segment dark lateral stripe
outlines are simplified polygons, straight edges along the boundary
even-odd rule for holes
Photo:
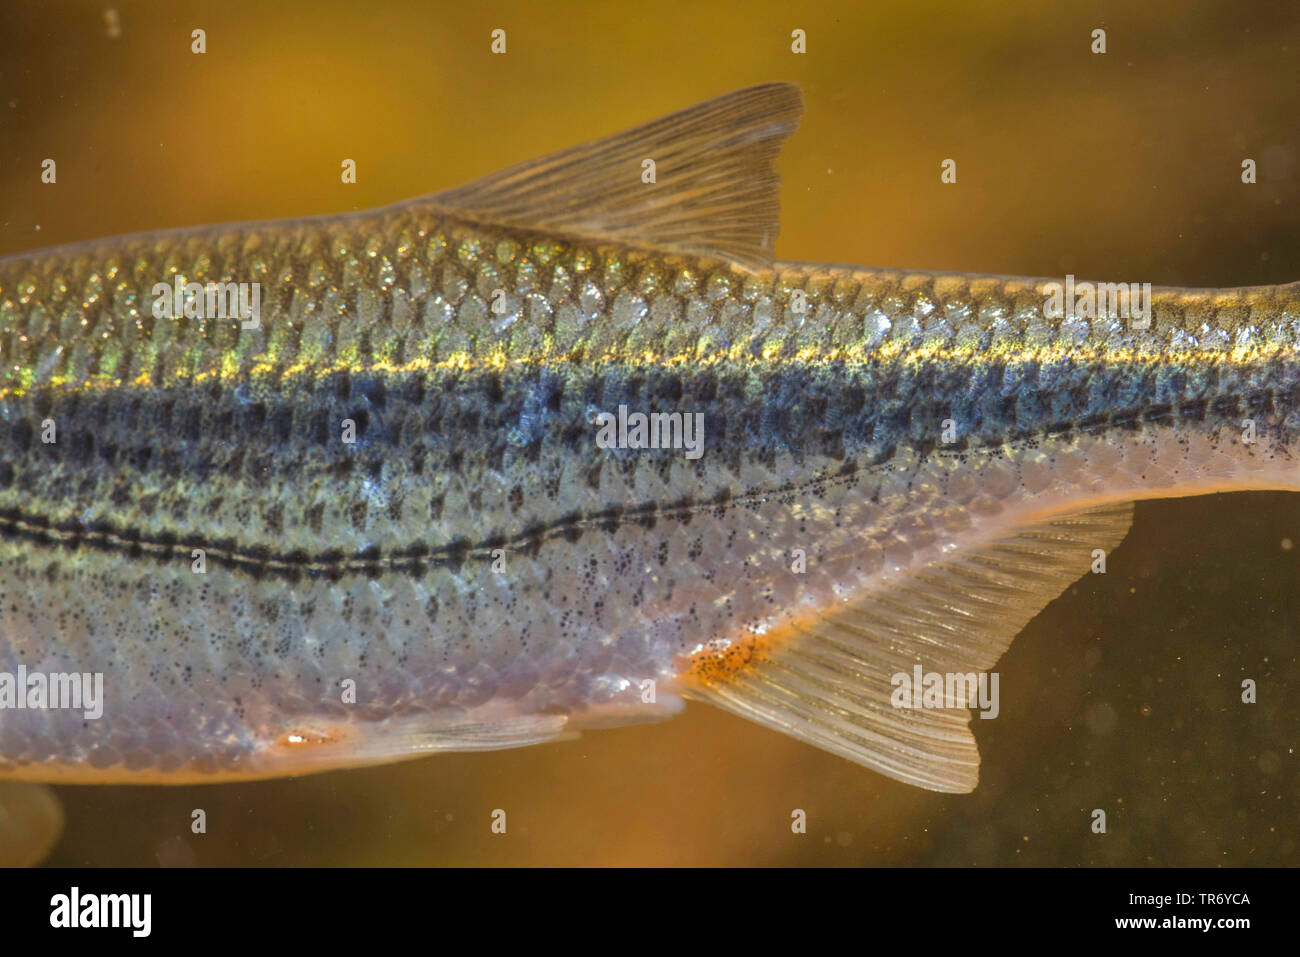
[[[277,551],[265,545],[242,545],[230,539],[207,543],[199,536],[147,533],[136,529],[118,528],[108,523],[59,522],[14,508],[0,509],[0,537],[71,550],[85,548],[122,555],[130,559],[148,558],[161,563],[191,559],[193,549],[202,549],[207,559],[257,578],[276,577],[296,582],[304,578],[336,581],[350,574],[377,577],[390,572],[418,577],[438,568],[458,569],[467,561],[491,562],[497,549],[534,555],[545,542],[562,537],[573,543],[592,530],[610,533],[630,523],[652,528],[659,520],[690,522],[695,514],[792,496],[853,477],[859,464],[849,458],[834,472],[826,472],[797,485],[750,490],[740,495],[722,494],[704,502],[689,496],[670,503],[650,502],[587,513],[574,513],[552,521],[534,525],[513,536],[501,535],[475,542],[460,538],[433,548],[422,542],[384,553],[375,546],[349,556],[339,548],[311,554],[303,550]],[[1020,435],[999,440],[979,441],[933,452],[956,453],[977,449],[1015,448],[1043,437],[1066,437],[1073,432],[1096,435],[1112,429],[1136,429],[1143,422],[1170,421],[1175,410],[1166,405],[1130,409],[1026,430]],[[1176,411],[1192,419],[1204,416],[1206,401],[1182,402]],[[877,454],[864,470],[867,474],[888,463],[895,451],[892,446]],[[1225,403],[1241,407],[1243,396],[1226,394],[1208,403],[1217,412]],[[1254,397],[1256,405],[1268,395]]]
[[[299,550],[281,553],[264,546],[243,546],[229,540],[206,543],[199,538],[147,534],[135,529],[118,529],[107,523],[54,522],[46,517],[11,508],[0,510],[0,537],[71,550],[84,548],[122,555],[130,559],[148,558],[161,563],[192,560],[192,550],[203,549],[205,559],[259,578],[275,577],[296,581],[306,578],[336,581],[350,574],[377,577],[390,572],[418,576],[439,568],[459,569],[466,561],[491,561],[498,549],[534,555],[546,541],[561,538],[575,542],[591,529],[609,533],[623,525],[638,524],[650,528],[662,519],[689,523],[696,513],[783,496],[853,476],[857,466],[850,461],[836,471],[801,484],[761,490],[738,497],[725,492],[701,503],[689,497],[668,504],[646,503],[631,507],[572,514],[552,522],[537,524],[514,536],[498,536],[476,542],[460,539],[434,548],[422,543],[384,553],[374,546],[350,556],[338,549],[312,554]]]

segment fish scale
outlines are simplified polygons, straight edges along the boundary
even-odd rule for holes
[[[976,786],[978,762],[964,707],[917,713],[890,706],[891,677],[917,663],[939,671],[988,669],[1027,619],[1124,536],[1132,500],[1240,488],[1300,488],[1300,284],[1227,290],[1153,289],[1149,328],[1106,316],[1045,316],[1048,280],[770,262],[776,182],[770,164],[798,114],[798,92],[778,84],[731,95],[633,131],[432,197],[349,216],[204,228],[84,243],[0,260],[0,669],[105,673],[104,718],[58,709],[0,709],[0,773],[31,780],[180,782],[260,777],[555,739],[578,729],[668,716],[687,698],[704,699],[915,785],[959,792]],[[691,460],[681,448],[601,448],[598,416],[619,411],[703,416],[703,455]],[[155,284],[259,282],[260,321],[154,315]],[[701,171],[667,169],[653,197],[620,170],[670,143],[669,155],[714,157]],[[574,213],[575,189],[592,209]]]

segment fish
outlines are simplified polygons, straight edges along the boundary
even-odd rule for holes
[[[563,740],[583,731],[671,717],[692,701],[712,705],[907,784],[948,794],[974,791],[981,763],[971,725],[998,660],[1032,617],[1120,546],[1138,500],[1251,489],[1300,490],[1300,283],[1228,289],[1185,289],[777,261],[780,153],[804,109],[798,87],[777,82],[729,93],[638,127],[511,167],[461,187],[375,210],[303,219],[217,225],[97,240],[0,259],[0,778],[55,783],[195,783],[263,778]]]

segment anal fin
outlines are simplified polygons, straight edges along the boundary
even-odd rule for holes
[[[742,668],[712,669],[706,659],[692,672],[688,694],[909,784],[936,791],[967,793],[978,784],[979,757],[967,707],[901,708],[893,705],[894,674],[912,674],[916,664],[926,673],[971,674],[989,670],[1027,623],[1065,588],[1088,571],[1094,549],[1112,550],[1122,540],[1131,524],[1133,505],[1126,502],[1053,517],[1021,528],[1005,537],[979,544],[923,566],[906,581],[855,605],[837,606],[762,643]]]

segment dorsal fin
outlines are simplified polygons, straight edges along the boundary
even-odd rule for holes
[[[751,270],[771,264],[779,224],[777,156],[784,141],[796,126],[803,107],[799,88],[790,84],[768,84],[733,92],[626,131],[514,166],[430,198],[433,202],[491,222],[593,237],[718,258]],[[643,183],[643,160],[655,162],[655,183]]]

